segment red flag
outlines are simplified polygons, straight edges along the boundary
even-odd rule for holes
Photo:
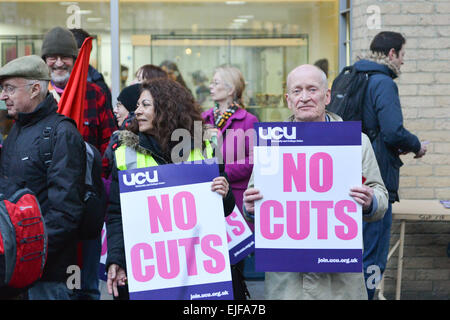
[[[90,55],[92,48],[92,37],[88,37],[84,41],[74,65],[68,82],[58,104],[58,112],[66,116],[71,118],[76,122],[79,132],[83,135],[84,125],[84,104],[89,63]]]

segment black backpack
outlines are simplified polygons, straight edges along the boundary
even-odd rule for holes
[[[92,145],[85,141],[86,149],[86,170],[84,199],[85,208],[79,229],[79,239],[86,240],[94,239],[100,235],[104,222],[106,211],[106,193],[101,175],[102,169],[102,158],[100,152]],[[73,120],[59,114],[52,123],[46,124],[43,130],[39,153],[41,158],[45,164],[47,168],[50,166],[53,152],[54,144],[53,138],[55,129],[60,122],[65,120],[73,122]]]
[[[340,73],[333,82],[331,90],[331,100],[326,109],[340,116],[345,121],[362,121],[362,111],[365,93],[367,88],[369,76],[377,72],[358,72],[354,66],[346,66]]]

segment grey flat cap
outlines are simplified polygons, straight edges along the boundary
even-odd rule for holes
[[[5,65],[0,69],[0,80],[7,78],[16,77],[29,79],[36,80],[51,80],[50,74],[50,70],[46,63],[42,59],[42,58],[36,55],[31,55],[18,58],[11,61]]]

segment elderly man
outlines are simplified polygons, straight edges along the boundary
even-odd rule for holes
[[[48,255],[42,279],[28,290],[29,299],[35,300],[56,299],[70,299],[70,292],[67,287],[68,267],[76,264],[77,231],[84,207],[83,201],[86,164],[86,155],[85,144],[73,121],[57,113],[57,106],[53,96],[48,94],[49,69],[39,56],[27,56],[13,60],[0,69],[0,100],[5,102],[8,114],[15,122],[3,146],[0,161],[0,174],[14,180],[32,190],[38,198],[43,214],[48,235]],[[49,165],[42,158],[41,147],[45,129],[54,146]],[[56,122],[59,118],[65,118],[49,133],[47,127]]]
[[[365,287],[363,272],[358,273],[304,273],[282,272],[266,272],[265,285],[266,298],[271,299],[367,299],[367,293]],[[288,75],[286,99],[292,114],[288,121],[312,122],[327,121],[343,121],[339,117],[324,110],[330,99],[330,94],[325,73],[314,65],[303,65],[296,68]],[[376,220],[382,218],[387,207],[388,194],[381,178],[378,166],[368,137],[362,134],[362,174],[366,179],[363,185],[354,187],[348,193],[363,207],[363,219],[368,220]],[[254,202],[263,198],[262,194],[253,187],[253,178],[249,183],[249,187],[244,193],[244,212],[248,216],[254,214]]]

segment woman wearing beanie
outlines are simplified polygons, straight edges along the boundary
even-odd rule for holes
[[[136,108],[136,106],[140,93],[140,84],[134,84],[126,87],[122,90],[117,98],[117,103],[113,110],[115,116],[118,124],[119,130],[125,129],[131,122],[134,116],[134,112]]]
[[[124,88],[117,98],[117,102],[113,110],[119,129],[112,134],[107,148],[104,153],[102,166],[105,177],[109,178],[111,172],[111,168],[113,160],[115,146],[117,146],[119,130],[129,130],[133,132],[138,132],[137,123],[132,121],[135,117],[134,113],[140,93],[140,84],[135,84]],[[109,179],[105,179],[104,181],[107,191],[110,183]]]

